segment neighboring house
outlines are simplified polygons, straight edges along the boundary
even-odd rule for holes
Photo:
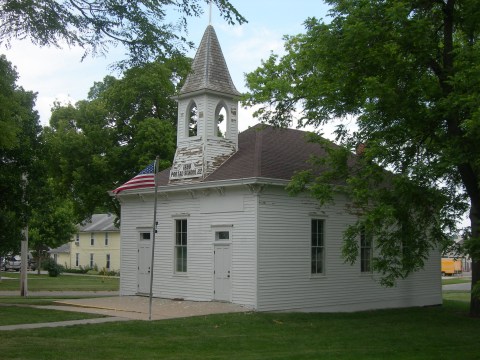
[[[70,253],[71,243],[61,245],[59,248],[52,249],[48,252],[57,264],[64,266],[68,268],[71,268],[71,257]]]
[[[115,216],[108,214],[94,214],[90,221],[77,225],[78,231],[69,243],[50,251],[50,253],[58,264],[70,268],[98,268],[98,270],[105,269],[111,271],[120,271],[120,230],[114,225]]]
[[[347,211],[348,197],[338,192],[334,205],[321,206],[306,194],[294,197],[288,196],[285,187],[295,171],[308,168],[307,161],[311,154],[324,155],[323,148],[306,141],[305,132],[258,125],[238,134],[237,102],[238,94],[231,79],[213,27],[208,25],[192,65],[192,70],[178,96],[178,121],[177,150],[172,168],[158,173],[157,231],[155,235],[152,292],[155,297],[208,301],[212,300],[232,302],[260,311],[348,311],[383,308],[441,304],[440,254],[436,252],[426,261],[424,270],[412,274],[392,288],[381,287],[378,275],[370,271],[374,245],[366,236],[358,240],[362,256],[354,265],[346,264],[342,257],[342,235],[347,225],[355,223],[356,217]],[[120,188],[112,192],[121,202],[121,268],[120,295],[149,294],[150,287],[153,228],[154,189],[151,184],[143,188]],[[227,124],[225,137],[218,136],[216,119],[223,113]],[[189,131],[190,118],[196,113],[198,117],[197,134]]]

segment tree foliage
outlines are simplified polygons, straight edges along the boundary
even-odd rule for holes
[[[88,55],[103,55],[112,47],[123,45],[129,53],[128,66],[145,63],[159,57],[165,58],[183,49],[184,44],[191,46],[180,34],[186,27],[187,17],[202,15],[204,0],[144,0],[140,1],[74,0],[53,0],[33,1],[1,0],[0,5],[0,42],[9,45],[12,39],[29,39],[37,46],[79,46],[85,49],[84,57]],[[210,0],[218,8],[222,17],[230,24],[246,22],[228,0]]]
[[[480,279],[480,237],[478,224],[480,213],[480,160],[478,142],[480,130],[480,8],[477,1],[395,1],[340,0],[327,2],[332,6],[329,24],[312,17],[305,22],[306,34],[285,37],[286,54],[281,57],[273,54],[255,71],[246,76],[251,92],[246,97],[246,105],[259,105],[256,115],[263,121],[282,126],[291,125],[296,112],[300,111],[300,125],[321,126],[336,119],[356,119],[358,130],[350,133],[344,125],[337,126],[337,139],[346,147],[336,150],[328,145],[331,156],[327,159],[313,161],[313,171],[297,175],[290,186],[293,191],[309,190],[322,202],[330,200],[335,179],[344,179],[344,189],[353,201],[351,211],[358,214],[358,221],[347,229],[345,234],[344,253],[346,260],[353,263],[358,255],[358,238],[361,230],[366,229],[374,235],[376,248],[374,269],[382,274],[383,283],[389,285],[422,267],[431,250],[439,247],[455,227],[461,213],[470,206],[471,238],[468,242],[473,264],[473,285]],[[472,298],[471,314],[480,315],[480,300]],[[358,144],[362,144],[362,154],[353,160],[352,154]],[[315,168],[326,163],[330,170],[318,174]]]
[[[15,69],[4,56],[0,56],[0,73],[8,75],[0,79],[2,86],[0,90],[0,110],[4,123],[10,124],[1,131],[5,133],[11,130],[6,137],[9,141],[2,141],[0,148],[0,229],[0,253],[18,253],[23,236],[22,232],[28,224],[29,232],[29,239],[34,247],[45,246],[56,247],[68,241],[73,232],[74,220],[71,211],[67,211],[71,205],[67,200],[56,196],[53,185],[47,174],[46,167],[45,149],[38,115],[34,108],[36,95],[16,85],[17,74]]]
[[[30,186],[27,182],[24,175],[30,170],[35,171],[34,164],[38,153],[40,128],[38,122],[38,115],[34,109],[36,94],[25,90],[16,84],[18,76],[15,69],[5,56],[1,55],[0,60],[0,185],[0,232],[0,252],[4,253],[20,249],[20,242],[29,212],[25,205],[27,200],[25,194],[29,193]]]
[[[48,173],[45,171],[40,181],[42,184],[40,191],[37,192],[35,198],[35,204],[33,204],[28,222],[29,230],[29,248],[34,250],[39,264],[42,252],[52,248],[56,248],[69,242],[77,230],[72,201],[68,198],[62,197],[57,193],[53,178],[44,176]]]
[[[61,193],[72,200],[78,223],[97,211],[110,211],[119,214],[118,204],[108,195],[108,191],[114,189],[134,176],[159,155],[161,169],[170,166],[175,152],[176,134],[175,128],[177,113],[176,104],[172,97],[189,68],[189,62],[185,57],[169,61],[151,63],[125,71],[123,78],[117,79],[112,76],[106,76],[102,82],[96,82],[91,88],[87,99],[78,102],[74,105],[63,105],[57,104],[53,110],[49,128],[45,129],[50,160],[50,172],[55,180]]]

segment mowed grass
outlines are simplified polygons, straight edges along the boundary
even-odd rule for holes
[[[480,332],[480,319],[468,318],[468,301],[446,300],[444,306],[347,313],[321,314],[315,313],[240,313],[148,322],[137,321],[56,328],[2,332],[1,350],[3,354],[8,354],[8,359],[222,359],[469,359],[480,359],[478,336]]]
[[[28,274],[27,286],[29,291],[114,291],[118,291],[119,287],[119,279],[115,277],[101,276],[77,275],[61,275],[57,277],[49,277],[48,275]],[[0,291],[14,291],[20,289],[20,284],[19,273],[6,272],[2,272],[1,275],[3,279],[0,283]]]
[[[103,317],[102,315],[83,313],[62,311],[45,309],[40,309],[31,307],[17,306],[11,305],[13,306],[0,305],[0,326],[8,325],[21,324],[43,323],[59,321],[64,321],[85,319]]]
[[[471,279],[463,278],[453,278],[449,279],[442,279],[442,285],[458,284],[461,283],[471,283]]]

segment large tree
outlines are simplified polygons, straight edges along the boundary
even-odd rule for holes
[[[477,0],[425,0],[409,1],[334,0],[326,2],[332,6],[329,23],[311,17],[305,22],[306,34],[286,37],[285,56],[272,55],[255,71],[246,76],[251,92],[246,97],[246,104],[259,106],[256,114],[261,120],[283,126],[290,125],[297,115],[301,125],[311,125],[321,130],[321,126],[336,119],[356,119],[357,129],[353,133],[341,124],[337,129],[338,139],[346,147],[337,149],[323,142],[331,154],[328,160],[312,160],[313,171],[298,174],[289,187],[293,192],[307,190],[323,202],[331,200],[335,182],[352,197],[352,210],[359,215],[357,223],[348,227],[345,233],[344,254],[347,261],[354,262],[358,254],[358,237],[363,230],[374,234],[376,247],[374,269],[382,275],[382,280],[387,286],[421,268],[430,251],[439,247],[454,229],[463,210],[470,208],[471,232],[466,247],[473,261],[472,288],[480,279],[480,162],[478,141],[480,134],[480,10]],[[480,316],[480,300],[472,291],[471,315]],[[352,160],[352,151],[361,143],[361,155]]]
[[[150,61],[158,57],[165,58],[183,49],[186,44],[191,46],[181,34],[186,28],[187,17],[202,15],[203,5],[208,0],[144,0],[140,1],[80,0],[52,0],[34,1],[0,0],[0,44],[10,45],[12,39],[28,39],[38,46],[79,46],[85,49],[84,55],[103,55],[112,47],[122,44],[130,54],[126,64],[133,65]],[[218,8],[222,17],[230,24],[241,23],[246,21],[231,4],[229,0],[209,0]]]
[[[5,123],[10,125],[2,128],[2,133],[9,135],[3,138],[9,141],[0,141],[0,229],[0,256],[9,253],[18,253],[23,236],[22,232],[28,225],[30,245],[35,248],[55,247],[68,242],[75,229],[71,202],[63,197],[59,197],[54,190],[53,181],[48,177],[47,166],[47,161],[42,133],[38,115],[34,109],[36,94],[25,90],[16,84],[17,74],[12,64],[7,61],[5,57],[0,56],[0,73],[5,76],[0,77],[0,118]]]
[[[18,76],[15,67],[1,54],[0,59],[0,199],[0,254],[2,255],[8,252],[18,251],[20,247],[21,233],[25,227],[29,211],[26,205],[28,199],[26,194],[31,194],[31,184],[26,181],[26,176],[35,171],[35,163],[40,145],[39,137],[41,129],[38,122],[38,114],[34,109],[36,94],[25,90],[16,84]]]
[[[44,129],[50,154],[50,172],[63,196],[68,197],[73,201],[77,220],[82,221],[96,211],[111,211],[119,215],[118,205],[106,192],[112,190],[135,175],[159,155],[161,169],[170,166],[175,151],[176,135],[175,125],[177,113],[175,100],[171,99],[189,68],[189,61],[184,57],[164,62],[154,62],[126,70],[121,80],[109,75],[101,82],[96,82],[91,88],[87,99],[78,102],[74,105],[57,105],[53,110],[49,128]]]

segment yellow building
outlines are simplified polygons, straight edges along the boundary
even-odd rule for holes
[[[115,216],[108,214],[93,214],[91,221],[77,225],[78,231],[69,243],[50,251],[50,253],[57,263],[67,268],[86,268],[111,271],[120,271],[120,230],[114,225]]]

